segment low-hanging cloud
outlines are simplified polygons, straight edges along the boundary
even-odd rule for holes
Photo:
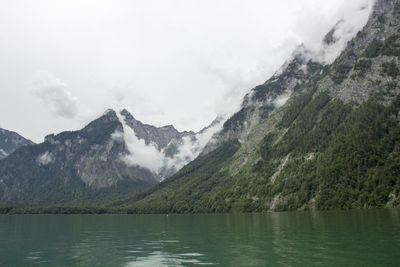
[[[111,137],[118,141],[122,137],[130,154],[122,156],[122,160],[128,165],[138,165],[148,169],[155,173],[158,173],[159,169],[163,166],[164,162],[164,157],[163,153],[156,149],[156,145],[151,143],[146,145],[144,139],[139,139],[135,134],[134,130],[125,123],[125,118],[117,112],[119,119],[123,126],[123,133],[114,133]]]
[[[313,22],[317,19],[315,18],[307,17],[307,19],[303,18],[298,22],[297,31],[303,36],[299,38],[304,45],[308,52],[307,56],[317,62],[324,64],[331,64],[340,54],[344,49],[349,41],[361,30],[366,23],[370,14],[375,1],[371,0],[356,0],[343,2],[336,11],[338,15],[333,17],[339,18],[332,27],[330,44],[322,41],[320,32],[327,28]],[[311,31],[305,34],[301,32],[307,31]],[[320,21],[324,21],[322,18]],[[326,20],[325,23],[329,23]]]
[[[77,115],[78,111],[77,102],[77,98],[73,96],[69,90],[67,89],[67,85],[54,76],[50,73],[45,71],[40,71],[35,74],[32,80],[31,85],[33,93],[43,101],[47,105],[54,115],[61,117],[68,118],[73,118]]]
[[[40,165],[46,165],[52,163],[54,161],[54,157],[53,153],[46,151],[45,153],[41,154],[37,157],[36,162]]]
[[[211,139],[213,135],[222,129],[223,123],[225,120],[220,119],[219,122],[202,131],[197,134],[193,140],[188,136],[183,138],[183,142],[178,147],[178,153],[171,158],[165,158],[165,165],[169,168],[173,168],[177,171],[189,162],[195,159],[203,150],[206,145]]]
[[[146,145],[145,141],[137,137],[133,129],[126,124],[124,116],[117,112],[119,119],[123,126],[123,132],[118,131],[112,134],[111,137],[115,142],[125,142],[129,154],[121,156],[121,160],[128,165],[133,166],[140,166],[148,169],[158,175],[162,175],[162,172],[168,173],[175,172],[194,159],[200,154],[205,146],[211,138],[217,131],[221,130],[224,120],[222,119],[195,135],[195,139],[188,136],[182,138],[182,142],[177,145],[178,152],[172,157],[167,157],[163,150],[158,150],[156,144],[151,143]]]

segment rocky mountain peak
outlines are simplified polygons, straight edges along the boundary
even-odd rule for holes
[[[135,119],[131,113],[126,109],[125,108],[121,110],[120,113],[122,115],[126,118],[125,119],[131,120],[135,120]]]
[[[160,127],[156,127],[152,125],[142,123],[141,121],[135,119],[133,115],[127,110],[123,109],[120,113],[124,118],[124,122],[131,128],[132,128],[135,134],[139,139],[143,139],[148,146],[151,142],[152,143],[157,145],[157,149],[161,151],[164,148],[170,143],[172,139],[179,139],[186,133],[182,132],[182,133],[175,129],[174,125],[168,125]]]
[[[0,159],[4,158],[13,152],[20,147],[26,145],[33,145],[34,143],[15,132],[0,128]]]
[[[103,115],[99,118],[106,122],[111,121],[117,121],[118,119],[118,117],[116,113],[113,109],[108,109],[102,114]]]

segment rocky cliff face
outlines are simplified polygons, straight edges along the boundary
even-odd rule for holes
[[[328,92],[333,98],[337,98],[346,103],[352,102],[361,103],[365,102],[373,93],[384,91],[389,86],[397,82],[397,67],[399,64],[400,47],[399,40],[400,28],[399,3],[396,1],[376,1],[374,8],[366,25],[357,35],[354,39],[349,42],[347,48],[326,71],[327,75],[324,75],[318,83],[318,90]]]
[[[0,128],[0,159],[4,158],[13,152],[18,148],[25,145],[32,145],[35,144],[31,141],[21,136],[15,132],[10,131],[3,129]]]
[[[186,136],[193,136],[196,134],[190,130],[190,132],[184,131],[185,132],[180,132],[171,125],[167,125],[162,127],[156,127],[148,124],[144,124],[140,121],[135,119],[126,109],[123,109],[120,114],[124,116],[125,123],[134,130],[136,136],[140,139],[145,140],[145,144],[148,145],[151,143],[156,144],[158,150],[162,151],[161,150],[168,146],[169,143],[173,140],[179,140]]]

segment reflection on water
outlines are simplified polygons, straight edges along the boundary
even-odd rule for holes
[[[172,215],[168,217],[159,215],[34,215],[0,216],[0,266],[170,266],[187,266],[208,265],[231,266],[340,266],[344,265],[359,266],[400,266],[400,260],[397,256],[400,252],[400,210],[374,210],[372,211],[308,212],[254,214],[208,215]]]
[[[139,247],[136,247],[135,250],[128,250],[126,251],[129,255],[125,257],[127,263],[124,265],[128,267],[133,266],[185,266],[185,264],[190,263],[194,265],[213,265],[213,263],[202,261],[204,255],[200,253],[192,252],[189,247],[185,247],[186,253],[174,254],[166,251],[170,250],[164,245],[171,243],[179,243],[179,240],[169,240],[151,241],[141,240],[139,243]],[[181,246],[177,244],[178,247]]]
[[[88,236],[77,244],[72,247],[70,254],[73,259],[82,266],[91,266],[95,261],[104,262],[108,261],[107,257],[110,257],[114,260],[120,255],[119,261],[121,266],[184,266],[189,263],[195,265],[213,265],[213,263],[204,260],[204,254],[194,252],[190,247],[186,246],[181,249],[182,253],[176,254],[169,252],[174,250],[170,244],[174,244],[173,247],[181,247],[179,240],[137,240],[139,241],[132,240],[132,247],[128,245],[130,249],[126,249],[127,243],[122,240],[115,238],[115,234],[101,232],[97,233],[90,233],[84,233]]]
[[[36,252],[29,252],[27,257],[25,259],[26,264],[29,265],[34,265],[32,264],[38,265],[47,263],[47,262],[44,258],[42,254],[42,252],[38,251],[34,251]]]
[[[185,266],[189,263],[195,265],[211,265],[214,264],[203,260],[204,254],[194,252],[190,247],[186,246],[181,248],[182,253],[177,254],[169,252],[182,246],[179,240],[130,240],[122,238],[118,238],[118,233],[106,232],[85,232],[84,234],[86,237],[72,247],[67,258],[69,258],[78,265],[83,266],[91,266],[95,262],[105,263],[111,261],[113,265],[128,266]]]
[[[145,256],[141,256],[137,257],[135,256],[131,257],[127,257],[129,261],[126,266],[160,266],[184,266],[184,264],[190,263],[196,265],[215,265],[212,263],[202,262],[200,257],[205,255],[198,253],[193,253],[173,254],[166,252],[158,251],[154,251]]]

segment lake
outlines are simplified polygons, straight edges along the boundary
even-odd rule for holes
[[[0,215],[0,266],[197,266],[202,265],[235,266],[400,266],[400,209],[384,209],[382,210],[314,212],[295,212],[247,214],[161,215]]]

